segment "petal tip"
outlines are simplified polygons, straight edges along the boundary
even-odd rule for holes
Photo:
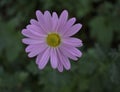
[[[29,53],[28,56],[30,58],[31,58],[35,56],[31,54],[33,53]]]
[[[82,57],[82,52],[80,51],[79,57]]]
[[[63,72],[63,69],[58,69],[59,72]]]
[[[40,10],[36,10],[36,15],[40,13],[41,11]]]
[[[24,36],[25,29],[22,29],[21,34],[23,34]]]
[[[58,67],[56,66],[52,66],[53,69],[56,69]]]
[[[68,11],[67,10],[63,10],[63,12],[62,13],[66,15],[67,17],[68,15]]]
[[[82,28],[82,24],[79,23],[80,29]]]
[[[68,12],[66,9],[62,11],[65,13],[69,13]]]
[[[42,70],[45,68],[42,66],[38,65],[38,67],[41,71]]]
[[[22,43],[26,44],[26,43],[25,39],[22,39]]]

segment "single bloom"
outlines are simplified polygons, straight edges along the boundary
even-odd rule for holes
[[[26,28],[22,30],[22,33],[25,37],[27,37],[22,40],[23,43],[28,45],[25,50],[28,54],[28,58],[29,56],[31,58],[36,56],[36,64],[38,65],[39,69],[43,69],[49,61],[53,69],[59,69],[57,70],[61,72],[65,69],[68,70],[72,67],[71,66],[69,59],[71,59],[75,61],[79,59],[78,58],[82,56],[82,55],[81,51],[77,49],[77,47],[81,47],[83,45],[81,40],[73,37],[70,37],[75,34],[80,30],[82,26],[80,23],[74,24],[76,22],[76,18],[72,18],[68,19],[68,11],[66,10],[63,11],[59,17],[58,16],[56,12],[53,12],[51,15],[49,11],[45,11],[43,14],[41,11],[37,10],[36,13],[37,21],[36,19],[32,19],[30,20],[30,24],[26,26]]]

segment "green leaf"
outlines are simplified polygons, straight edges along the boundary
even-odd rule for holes
[[[109,26],[109,22],[106,17],[102,16],[98,16],[96,17],[92,20],[91,21],[89,25],[90,25],[91,29],[91,37],[92,37],[98,41],[102,46],[109,47],[112,41],[113,35],[113,29]]]
[[[38,74],[39,71],[37,66],[35,62],[36,61],[29,61],[31,62],[27,65],[27,69],[31,74],[35,75]]]

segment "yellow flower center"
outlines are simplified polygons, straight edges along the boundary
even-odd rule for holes
[[[46,41],[48,45],[52,47],[56,47],[60,45],[61,40],[59,35],[56,33],[52,33],[48,34],[48,36],[46,37]]]

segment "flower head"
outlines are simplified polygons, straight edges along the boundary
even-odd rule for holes
[[[61,72],[62,72],[64,68],[67,70],[68,70],[72,67],[71,66],[69,59],[76,60],[79,58],[77,57],[81,57],[82,53],[75,47],[81,47],[82,45],[82,41],[79,39],[72,37],[71,36],[75,34],[80,30],[82,26],[80,23],[76,24],[74,24],[76,20],[75,18],[72,18],[68,20],[68,14],[67,10],[64,10],[58,18],[58,16],[56,12],[54,12],[53,11],[52,16],[49,11],[45,11],[44,14],[41,11],[37,10],[36,12],[37,20],[33,19],[30,20],[30,24],[24,29],[22,30],[22,34],[27,37],[23,39],[22,42],[28,45],[26,49],[25,50],[30,58],[37,56],[36,59],[36,64],[38,65],[39,69],[43,69],[45,67],[49,60],[52,67],[52,68],[57,69]]]

